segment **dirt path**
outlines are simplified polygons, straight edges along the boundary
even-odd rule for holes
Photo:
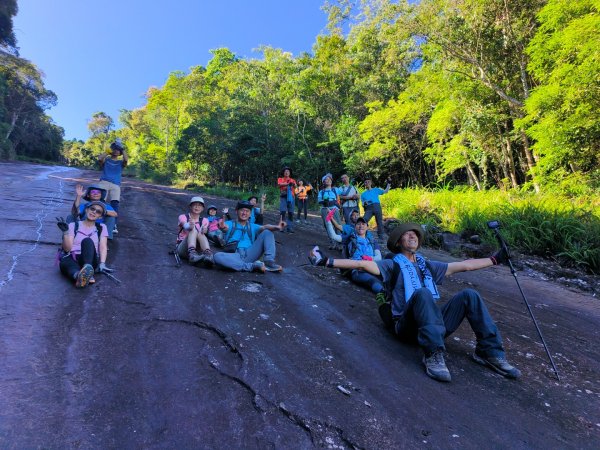
[[[448,340],[448,365],[454,380],[446,385],[425,377],[418,349],[398,342],[382,328],[371,295],[328,270],[307,266],[306,254],[311,245],[325,242],[317,219],[292,235],[277,233],[278,260],[286,269],[283,274],[242,274],[184,266],[176,269],[170,250],[177,215],[185,211],[189,193],[126,179],[119,236],[110,246],[109,265],[116,267],[121,286],[101,277],[93,287],[78,291],[62,277],[52,263],[60,236],[53,217],[68,214],[76,182],[96,180],[98,173],[23,164],[0,163],[1,212],[0,265],[0,448],[8,448],[436,448],[597,448],[600,441],[600,304],[597,298],[543,281],[520,278],[559,369],[561,382],[556,380],[513,279],[506,266],[455,276],[442,286],[443,297],[469,286],[481,291],[502,332],[509,358],[524,373],[521,381],[509,381],[469,361],[475,342],[466,324]],[[235,202],[204,196],[220,206],[232,206]],[[425,252],[432,258],[451,260],[445,253]]]

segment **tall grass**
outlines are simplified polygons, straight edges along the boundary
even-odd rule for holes
[[[489,220],[499,220],[502,224],[501,232],[510,244],[523,253],[548,257],[568,265],[581,267],[592,273],[600,273],[600,196],[572,198],[555,194],[542,195],[527,193],[496,191],[477,191],[469,189],[446,189],[438,190],[416,189],[396,189],[381,198],[384,214],[405,221],[413,221],[436,226],[455,233],[465,232],[477,234],[490,243],[494,242],[493,233],[486,227]]]

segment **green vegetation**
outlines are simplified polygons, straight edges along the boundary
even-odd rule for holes
[[[396,189],[381,198],[385,214],[405,221],[415,221],[459,233],[465,232],[479,235],[492,245],[496,245],[493,233],[485,226],[489,220],[499,220],[502,224],[502,233],[510,244],[522,252],[556,259],[566,265],[575,266],[596,274],[600,273],[600,197],[575,199],[570,197],[553,194],[544,195],[511,191],[478,191],[471,189],[436,189]]]
[[[258,59],[241,59],[226,48],[214,49],[209,64],[170,74],[163,86],[148,88],[144,107],[121,113],[117,130],[113,118],[99,111],[89,120],[89,140],[63,142],[61,155],[69,164],[89,167],[117,136],[128,146],[131,173],[154,181],[236,186],[240,191],[220,193],[237,197],[272,186],[282,166],[287,165],[316,188],[323,173],[332,172],[337,178],[343,171],[358,179],[369,173],[377,184],[390,177],[394,186],[411,189],[394,191],[385,198],[386,214],[438,225],[453,231],[468,230],[485,234],[484,223],[494,217],[504,222],[506,235],[523,251],[553,257],[599,272],[598,198],[600,193],[600,16],[598,0],[360,0],[335,0],[324,3],[328,19],[327,29],[317,37],[311,53],[293,55],[281,49],[264,46]],[[56,100],[54,94],[44,89],[39,72],[32,64],[17,58],[11,19],[16,12],[16,0],[8,0],[0,10],[0,146],[3,157],[25,156],[54,159],[61,132],[42,112]]]

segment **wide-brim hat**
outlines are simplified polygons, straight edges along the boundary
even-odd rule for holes
[[[203,198],[199,196],[195,196],[193,197],[192,197],[189,203],[190,207],[193,203],[199,202],[197,203],[201,203],[204,208],[205,204],[205,203]]]
[[[218,210],[217,206],[213,205],[209,205],[207,209],[207,212],[211,210],[212,209],[216,210],[214,211],[218,211]]]
[[[104,201],[106,197],[107,193],[108,192],[104,189],[96,185],[89,185],[87,189],[85,194],[83,198],[84,200],[91,201],[90,195],[90,191],[93,190],[97,190],[101,192],[101,200]]]
[[[86,204],[85,209],[86,210],[88,209],[92,206],[96,205],[101,207],[103,212],[102,213],[102,217],[106,215],[106,206],[103,202],[99,201],[91,201],[90,203]]]
[[[409,222],[400,224],[392,230],[388,237],[387,246],[388,250],[393,253],[400,253],[401,249],[401,245],[398,244],[403,234],[409,231],[414,231],[417,235],[420,248],[424,238],[424,234],[421,225],[414,223]]]

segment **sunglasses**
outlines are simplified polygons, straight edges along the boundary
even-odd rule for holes
[[[101,191],[97,190],[90,190],[90,194],[101,194]]]
[[[89,211],[95,214],[102,215],[104,211],[101,209],[96,208],[92,207],[88,209],[90,210]]]

